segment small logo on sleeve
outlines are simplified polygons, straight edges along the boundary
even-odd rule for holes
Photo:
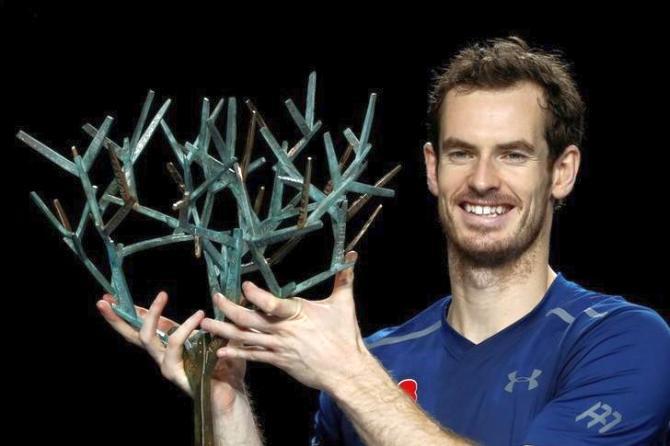
[[[413,379],[404,379],[397,384],[412,400],[416,402],[418,397],[417,398],[418,382]]]
[[[608,431],[613,427],[622,421],[622,417],[620,413],[616,411],[609,405],[598,400],[598,402],[582,413],[575,418],[575,423],[587,417],[591,419],[586,426],[588,430],[595,425],[599,425],[601,426],[598,432],[602,434]]]

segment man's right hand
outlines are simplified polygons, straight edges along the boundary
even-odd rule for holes
[[[184,370],[183,354],[184,344],[186,340],[197,332],[197,328],[205,316],[204,312],[200,310],[190,317],[181,325],[161,315],[167,303],[168,297],[166,292],[160,292],[148,309],[136,306],[138,316],[143,319],[143,326],[139,332],[127,323],[114,312],[111,306],[115,301],[112,295],[106,293],[96,305],[101,314],[110,325],[129,342],[146,350],[158,365],[164,377],[193,397],[193,393]],[[212,375],[212,402],[214,413],[224,413],[231,410],[236,399],[245,394],[244,385],[244,376],[247,362],[239,359],[219,358]],[[165,333],[173,330],[168,339],[167,347],[162,343],[156,333],[157,329]]]

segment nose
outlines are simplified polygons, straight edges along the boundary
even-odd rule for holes
[[[468,184],[471,189],[482,195],[492,189],[498,189],[500,185],[500,178],[498,174],[497,169],[492,159],[488,157],[479,157],[473,166],[473,170],[469,176],[468,180]]]

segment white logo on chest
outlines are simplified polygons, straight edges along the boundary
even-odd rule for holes
[[[505,386],[504,390],[510,393],[512,393],[517,383],[528,383],[527,390],[531,390],[536,388],[539,384],[537,379],[542,373],[542,371],[538,369],[533,369],[532,375],[528,377],[524,376],[517,376],[518,370],[511,372],[507,375],[509,380],[508,384]]]

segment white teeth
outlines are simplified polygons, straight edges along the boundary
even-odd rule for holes
[[[501,206],[484,206],[478,205],[474,206],[466,203],[464,207],[467,212],[479,215],[501,215],[507,212],[509,209],[508,207],[500,205]]]

